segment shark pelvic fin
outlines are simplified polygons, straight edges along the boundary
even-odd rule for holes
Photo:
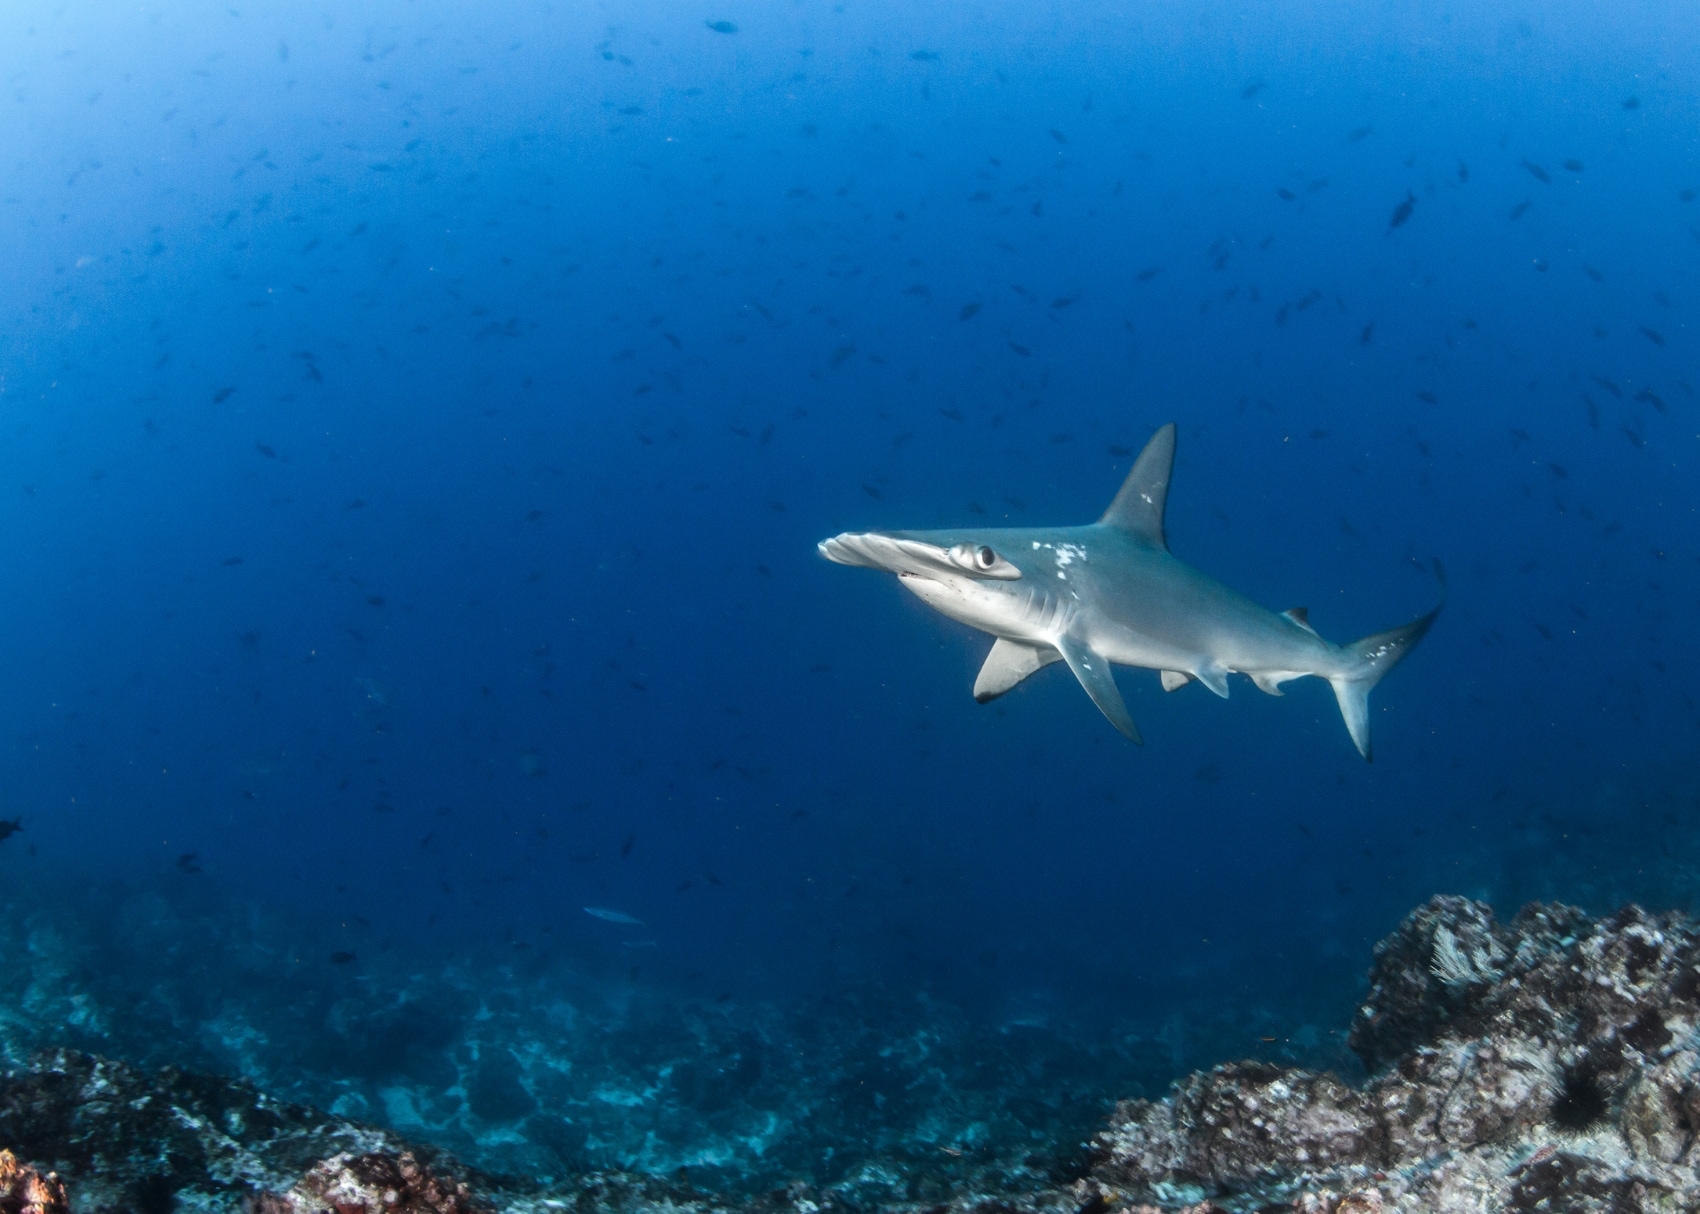
[[[1110,662],[1083,642],[1064,636],[1056,642],[1056,647],[1092,700],[1118,730],[1136,744],[1143,744],[1143,739],[1131,718],[1114,680]]]
[[[1164,518],[1166,499],[1175,451],[1176,428],[1173,422],[1160,428],[1147,443],[1110,506],[1099,520],[1100,524],[1118,527],[1130,532],[1157,548],[1165,550]]]
[[[979,673],[973,688],[974,697],[978,703],[985,703],[1007,692],[1037,670],[1060,659],[1061,655],[1052,649],[1038,647],[1000,637],[996,639]]]
[[[1172,692],[1192,681],[1193,676],[1185,672],[1169,670],[1162,670],[1160,674],[1162,686],[1165,692]]]
[[[1218,696],[1225,699],[1230,695],[1227,678],[1228,670],[1218,664],[1211,663],[1199,666],[1193,673],[1196,678]]]

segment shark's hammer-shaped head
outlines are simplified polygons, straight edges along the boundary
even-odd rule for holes
[[[897,575],[902,585],[945,615],[982,630],[1005,635],[1030,608],[1034,590],[1023,566],[1024,554],[1010,541],[1011,531],[971,530],[959,532],[935,531],[907,531],[844,533],[819,543],[820,554],[837,563],[874,568]]]

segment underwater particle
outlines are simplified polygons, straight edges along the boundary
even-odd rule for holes
[[[596,907],[583,907],[584,912],[594,918],[617,925],[642,927],[646,925],[643,921],[626,913],[608,908]]]
[[[710,20],[705,22],[706,27],[714,32],[727,35],[734,34],[738,31],[738,27],[733,22],[726,20]]]

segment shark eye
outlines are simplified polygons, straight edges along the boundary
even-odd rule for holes
[[[957,568],[981,579],[1004,580],[1018,580],[1022,576],[1020,570],[990,546],[963,542],[951,546],[945,553],[946,559]]]

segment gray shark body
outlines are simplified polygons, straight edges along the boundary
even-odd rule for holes
[[[1152,437],[1108,510],[1098,522],[1084,526],[844,533],[822,542],[818,550],[833,562],[884,569],[934,609],[997,638],[973,687],[976,700],[987,703],[1051,662],[1064,661],[1105,716],[1132,741],[1142,741],[1111,674],[1112,664],[1158,670],[1167,691],[1195,680],[1227,698],[1229,673],[1243,673],[1268,694],[1279,695],[1281,683],[1311,674],[1331,682],[1352,740],[1366,759],[1371,758],[1367,693],[1425,634],[1440,608],[1410,623],[1347,645],[1332,645],[1312,630],[1304,609],[1271,612],[1172,556],[1167,547],[1162,523],[1176,440],[1172,423]]]

